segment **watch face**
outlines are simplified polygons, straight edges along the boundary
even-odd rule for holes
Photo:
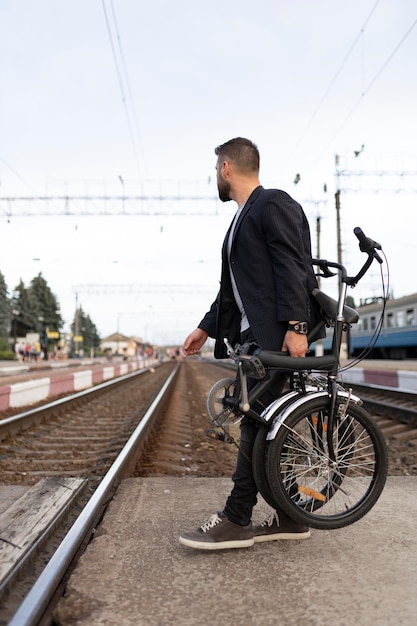
[[[308,334],[308,326],[307,322],[300,322],[293,324],[289,324],[288,328],[299,334]]]

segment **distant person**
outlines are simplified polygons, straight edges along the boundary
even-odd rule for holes
[[[48,343],[44,342],[42,342],[41,346],[43,357],[43,359],[47,361],[48,359]]]
[[[209,336],[216,339],[214,356],[221,359],[227,356],[223,338],[227,338],[232,345],[253,340],[265,350],[285,351],[294,357],[304,357],[308,349],[306,334],[311,315],[309,294],[317,285],[312,266],[310,235],[308,223],[301,206],[286,193],[275,189],[264,189],[259,182],[259,151],[249,139],[235,138],[216,148],[217,162],[216,168],[219,197],[224,202],[231,200],[237,202],[237,211],[223,243],[220,290],[215,301],[198,326],[185,340],[182,348],[184,355],[197,355]],[[181,534],[179,543],[190,547],[210,550],[249,547],[255,542],[285,539],[304,539],[310,536],[309,528],[296,523],[281,511],[275,511],[260,525],[252,527],[252,511],[257,501],[257,490],[251,464],[253,446],[258,426],[245,416],[241,423],[240,441],[236,467],[233,477],[234,486],[222,510],[212,515],[208,521],[196,530]],[[277,394],[281,393],[286,378],[284,374]]]

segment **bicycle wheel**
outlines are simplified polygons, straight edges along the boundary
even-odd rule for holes
[[[344,415],[335,419],[332,441],[336,457],[334,462],[329,458],[327,441],[328,399],[317,396],[305,402],[286,417],[273,440],[268,443],[266,454],[267,458],[266,471],[269,486],[278,507],[298,522],[320,529],[331,529],[344,527],[358,521],[374,506],[382,492],[387,477],[388,457],[384,437],[371,416],[360,406],[351,402]]]
[[[218,381],[214,384],[209,392],[207,399],[207,408],[211,424],[222,429],[228,436],[230,433],[230,426],[239,423],[243,417],[233,411],[233,407],[238,401],[236,394],[236,378],[225,378]]]

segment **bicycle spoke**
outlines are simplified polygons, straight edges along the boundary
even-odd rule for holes
[[[319,408],[323,400],[315,397],[310,406],[317,406],[315,411],[302,406],[285,420],[268,449],[267,461],[271,487],[278,502],[288,514],[294,513],[296,519],[320,528],[340,527],[358,519],[373,505],[382,490],[386,474],[386,449],[380,432],[363,409],[353,405],[344,418],[336,421],[332,435],[332,441],[335,454],[335,462],[331,459],[328,452],[327,409]]]

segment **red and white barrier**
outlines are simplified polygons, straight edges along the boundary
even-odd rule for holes
[[[411,393],[417,393],[417,371],[409,370],[396,370],[364,368],[360,367],[354,367],[343,372],[341,378],[343,383],[362,384],[391,389]]]
[[[58,374],[37,378],[0,387],[0,411],[26,406],[60,395],[84,390],[102,382],[124,375],[131,372],[152,367],[157,362],[152,359],[138,359],[113,365],[93,366],[89,369],[72,372],[67,369]]]

